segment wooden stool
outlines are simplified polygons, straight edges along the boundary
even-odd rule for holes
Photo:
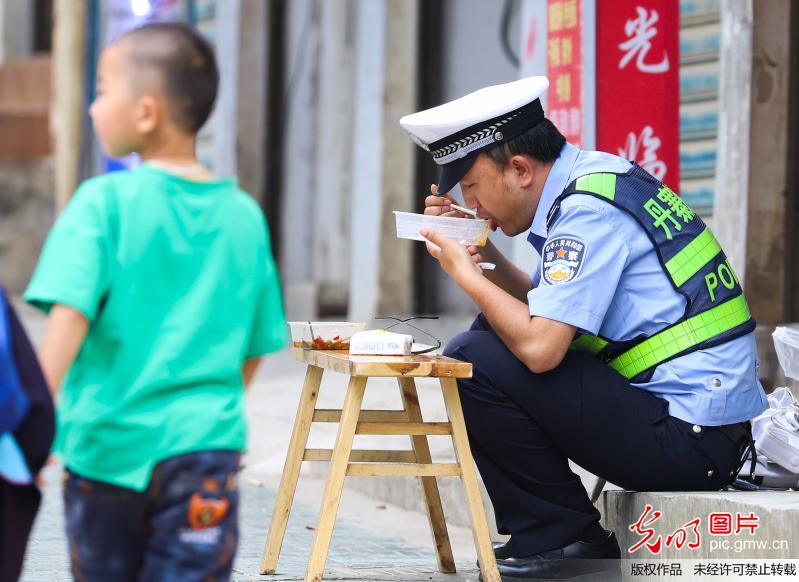
[[[461,476],[472,526],[472,531],[484,582],[500,582],[465,426],[456,379],[472,377],[472,365],[442,356],[352,356],[343,351],[319,351],[294,348],[293,357],[308,366],[261,565],[261,574],[273,574],[276,568],[298,479],[302,461],[330,461],[330,468],[306,573],[305,581],[321,581],[328,552],[345,476],[419,476],[441,572],[455,573],[455,566],[435,476]],[[360,410],[366,383],[369,376],[398,378],[403,405],[403,410]],[[423,422],[414,377],[440,377],[449,422]],[[350,375],[343,409],[315,409],[324,368]],[[389,435],[410,435],[413,449],[400,451],[384,450],[352,450],[354,434]],[[305,449],[312,422],[340,422],[334,449]],[[457,462],[432,464],[427,435],[451,435]]]

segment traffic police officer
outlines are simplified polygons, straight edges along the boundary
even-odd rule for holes
[[[509,542],[496,548],[501,575],[513,578],[566,578],[607,568],[621,554],[614,534],[599,527],[600,516],[567,460],[628,490],[718,490],[733,480],[752,438],[748,421],[766,408],[766,397],[758,381],[754,326],[737,277],[708,227],[675,193],[634,163],[604,152],[583,151],[568,143],[544,114],[539,98],[549,85],[545,77],[533,77],[506,84],[488,87],[454,101],[404,117],[400,123],[442,168],[441,180],[426,200],[426,214],[460,217],[447,194],[459,181],[466,204],[509,236],[524,233],[541,258],[532,276],[516,268],[490,243],[483,248],[465,247],[441,234],[426,230],[428,251],[482,311],[469,330],[452,339],[444,353],[474,364],[473,378],[458,382],[474,456],[495,510],[499,533],[512,535]],[[481,272],[478,261],[495,262],[496,270]]]

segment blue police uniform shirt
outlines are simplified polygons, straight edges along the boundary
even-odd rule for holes
[[[624,173],[631,168],[630,162],[608,153],[581,150],[567,142],[549,173],[528,236],[531,243],[542,256],[532,277],[533,289],[528,293],[529,313],[572,325],[587,333],[615,340],[630,340],[642,334],[649,336],[682,318],[686,305],[685,298],[673,289],[657,257],[652,243],[638,223],[627,213],[606,202],[588,195],[574,194],[564,199],[547,233],[547,216],[556,199],[573,180],[587,174],[601,172]],[[766,396],[759,382],[754,332],[714,347],[690,353],[657,366],[649,382],[632,385],[669,401],[669,415],[695,424],[714,426],[750,420],[767,408]],[[561,254],[571,252],[571,270],[544,269],[544,262],[551,266],[556,247]]]

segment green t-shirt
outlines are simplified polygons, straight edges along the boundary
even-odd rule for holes
[[[147,487],[154,465],[167,457],[198,450],[244,450],[246,431],[241,367],[245,359],[281,349],[288,340],[280,288],[263,213],[251,197],[237,188],[234,179],[196,183],[146,165],[132,172],[118,172],[91,179],[82,184],[49,235],[24,299],[47,312],[54,303],[64,304],[82,312],[90,322],[87,337],[64,383],[58,414],[58,427],[55,448],[67,467],[86,477],[141,491]]]

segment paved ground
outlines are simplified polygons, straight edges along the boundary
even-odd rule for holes
[[[242,474],[241,540],[234,568],[234,580],[302,580],[313,536],[313,527],[322,495],[323,481],[317,478],[321,471],[305,471],[300,482],[276,576],[260,576],[258,572],[262,550],[286,451],[304,370],[284,352],[269,358],[261,368],[248,395],[248,414],[250,425],[250,450],[245,459],[246,466]],[[474,551],[470,530],[450,525],[450,534],[459,575],[439,575],[426,516],[376,501],[346,487],[327,564],[326,580],[447,580],[456,581],[477,580]],[[63,533],[60,484],[60,466],[54,465],[45,470],[44,502],[35,525],[22,578],[24,582],[69,580],[68,558]],[[366,406],[399,406],[399,399],[394,383],[376,381],[367,392]],[[319,407],[338,405],[343,398],[345,377],[332,374],[324,380]],[[331,446],[336,425],[314,427],[308,446]],[[44,320],[33,311],[22,308],[24,322],[35,342],[42,336]],[[435,384],[420,385],[420,400],[438,410],[443,410]],[[389,438],[381,446],[406,448],[408,437]],[[433,450],[447,456],[448,444],[432,442]]]
[[[478,579],[470,532],[463,528],[449,528],[459,572],[457,576],[436,574],[436,561],[425,516],[378,502],[355,492],[345,490],[329,556],[325,578],[331,580],[432,580],[473,581]],[[259,576],[259,567],[269,519],[274,502],[277,477],[258,475],[245,470],[242,476],[241,540],[234,566],[234,581],[265,580],[302,580],[313,534],[323,483],[317,479],[302,480],[290,519],[277,574],[272,576]],[[47,482],[43,506],[39,514],[30,543],[22,582],[71,580],[63,531],[59,466],[52,466],[45,471]]]

